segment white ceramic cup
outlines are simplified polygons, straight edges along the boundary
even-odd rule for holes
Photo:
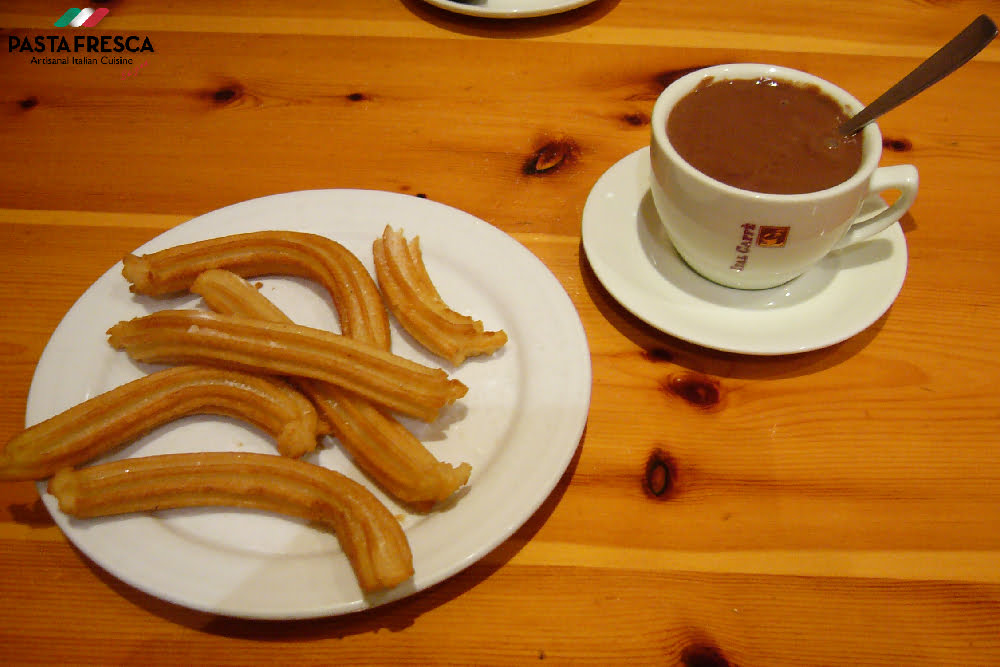
[[[876,124],[869,124],[863,131],[861,166],[851,178],[831,188],[805,194],[769,194],[740,189],[713,179],[695,169],[678,154],[667,137],[667,120],[676,103],[705,79],[755,79],[766,77],[817,86],[853,115],[864,106],[845,91],[815,76],[788,68],[759,64],[728,64],[697,70],[673,82],[660,94],[652,113],[651,166],[651,196],[669,238],[686,263],[709,280],[732,288],[759,289],[777,286],[797,277],[833,251],[863,241],[898,221],[914,202],[918,188],[918,172],[911,164],[878,168],[882,147],[882,136]],[[899,191],[899,196],[888,208],[865,219],[857,219],[863,203],[868,196],[887,191]]]

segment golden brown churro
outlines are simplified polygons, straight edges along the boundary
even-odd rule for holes
[[[105,392],[29,428],[14,437],[0,453],[0,479],[13,480],[42,479],[53,474],[60,468],[78,465],[132,441],[161,425],[187,415],[198,414],[221,414],[251,422],[275,437],[279,451],[286,456],[297,457],[315,448],[317,443],[317,414],[311,402],[293,388],[280,381],[231,370],[193,366],[183,366],[156,372]]]
[[[362,589],[367,592],[393,587],[413,575],[412,555],[407,539],[399,523],[371,492],[342,474],[310,463],[272,455],[224,452],[210,453],[174,454],[128,459],[75,470],[61,469],[49,482],[48,489],[58,500],[61,511],[74,517],[85,518],[198,506],[249,508],[278,513],[317,523],[334,531],[355,572]]]
[[[220,314],[247,317],[268,322],[294,323],[283,311],[246,280],[233,272],[223,269],[211,269],[199,275],[189,288],[192,293],[199,295],[212,310]]]
[[[387,314],[375,283],[362,263],[344,246],[326,237],[310,233],[286,231],[261,231],[233,235],[178,246],[143,256],[129,255],[123,259],[123,274],[137,293],[159,296],[187,290],[200,273],[213,268],[224,268],[244,277],[278,274],[292,275],[317,281],[327,289],[341,318],[343,334],[359,340],[367,340],[388,350],[390,331]]]
[[[472,468],[465,462],[455,467],[436,459],[405,426],[364,399],[327,383],[301,379],[295,384],[314,401],[333,428],[333,432],[360,468],[396,498],[407,503],[422,505],[442,501],[467,482]],[[249,283],[234,273],[223,270],[210,270],[198,276],[190,290],[201,295],[209,306],[221,313],[246,316],[273,322],[290,322],[286,315]]]
[[[416,340],[430,351],[457,365],[470,356],[490,354],[504,345],[508,338],[504,331],[485,331],[482,322],[454,311],[441,298],[430,278],[423,261],[418,236],[407,243],[402,231],[394,231],[387,225],[382,236],[373,243],[376,273],[381,291],[390,309],[400,323]]]
[[[448,499],[458,489],[467,483],[472,469],[467,462],[456,466],[440,461],[401,423],[369,402],[328,384],[317,383],[310,387],[302,387],[333,427],[332,431],[359,467],[389,493],[398,499],[421,510],[429,509],[433,504]]]
[[[338,334],[293,324],[265,322],[248,318],[189,310],[164,310],[117,324],[108,331],[111,346],[125,350],[134,360],[155,363],[206,363],[272,374],[313,378],[343,387],[389,408],[426,421],[434,421],[440,408],[465,395],[467,387],[440,369],[427,367],[366,343]]]

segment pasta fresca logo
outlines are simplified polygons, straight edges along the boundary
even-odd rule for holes
[[[128,65],[133,67],[122,72],[122,79],[134,76],[139,69],[146,66],[146,59],[138,64],[132,54],[154,53],[155,49],[149,37],[144,35],[109,34],[105,31],[53,32],[57,34],[39,35],[7,34],[8,53],[30,54],[30,65]],[[98,25],[110,13],[107,8],[88,8],[69,8],[53,25],[57,28],[90,28]]]
[[[77,8],[71,8],[64,13],[53,25],[58,28],[67,27],[81,27],[85,28],[97,26],[110,11],[106,8],[85,8],[81,9]]]

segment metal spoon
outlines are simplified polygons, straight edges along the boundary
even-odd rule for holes
[[[836,131],[842,136],[849,136],[854,134],[877,118],[913,97],[960,67],[970,60],[995,38],[998,31],[997,26],[987,15],[981,15],[955,37],[905,77],[857,114],[839,126]]]

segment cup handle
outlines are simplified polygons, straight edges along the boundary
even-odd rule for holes
[[[918,172],[913,165],[898,165],[878,168],[873,175],[869,188],[869,195],[891,190],[899,191],[900,195],[896,201],[886,209],[870,217],[855,222],[833,248],[839,249],[868,238],[882,231],[899,220],[912,205],[916,198],[919,182]]]

